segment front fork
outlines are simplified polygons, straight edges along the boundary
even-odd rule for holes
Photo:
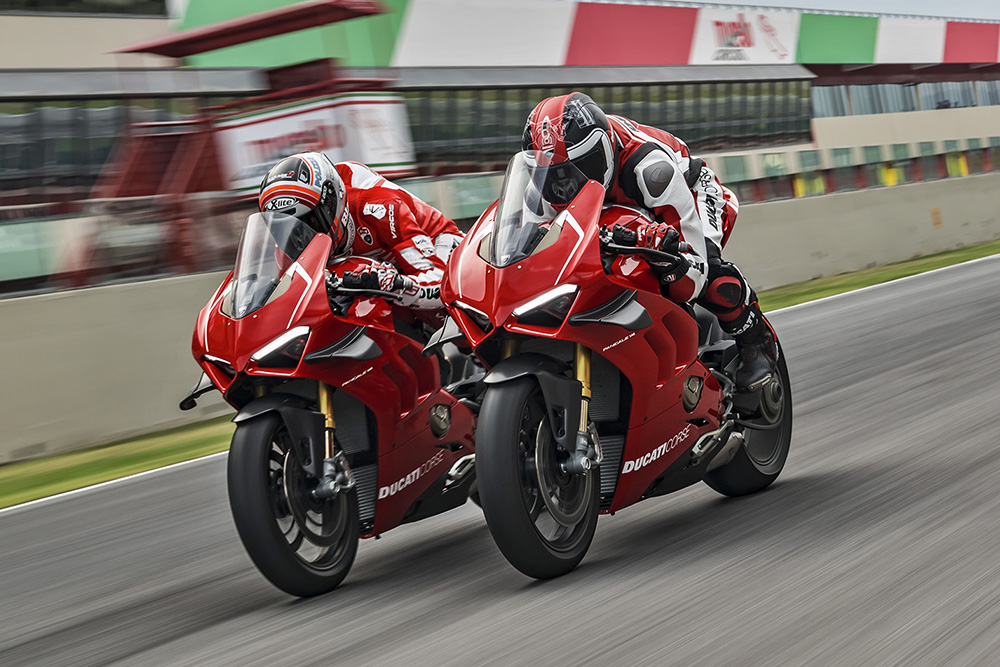
[[[596,429],[590,424],[589,415],[589,405],[592,397],[591,382],[592,351],[580,343],[576,343],[574,353],[574,378],[581,383],[581,395],[580,420],[576,437],[576,446],[570,457],[563,465],[565,472],[573,474],[583,474],[593,466],[601,463],[603,456]]]
[[[564,472],[575,474],[582,474],[601,462],[603,456],[596,429],[589,424],[589,405],[592,396],[591,383],[591,367],[592,353],[590,349],[576,342],[574,352],[574,362],[573,367],[574,377],[581,385],[580,419],[575,441],[575,449],[562,465]],[[501,357],[507,358],[517,353],[517,339],[507,338],[502,341]]]
[[[324,455],[323,474],[317,486],[313,492],[316,497],[322,499],[330,498],[342,492],[348,492],[354,487],[355,483],[352,471],[343,452],[335,447],[335,423],[333,401],[333,395],[334,389],[327,383],[318,380],[317,395],[318,410],[324,415]]]

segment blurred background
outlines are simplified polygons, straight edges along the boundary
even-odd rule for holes
[[[836,1],[810,3],[810,9],[707,3],[547,0],[3,0],[0,4],[0,263],[0,334],[7,385],[20,387],[4,403],[1,462],[92,444],[220,413],[219,402],[182,416],[175,404],[198,374],[188,348],[195,316],[233,261],[242,221],[253,209],[259,177],[281,156],[301,150],[323,150],[333,159],[365,162],[462,223],[470,223],[496,197],[508,158],[517,150],[526,115],[541,98],[577,90],[590,94],[605,110],[672,131],[703,156],[745,205],[729,253],[759,289],[894,261],[1000,237],[996,215],[1000,165],[1000,25],[988,10],[934,18],[914,2],[914,15],[865,13]]]

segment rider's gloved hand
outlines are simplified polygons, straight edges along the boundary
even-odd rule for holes
[[[662,283],[672,283],[684,276],[690,267],[690,263],[681,253],[682,244],[678,230],[671,226],[661,222],[650,223],[645,229],[640,230],[640,245],[673,255],[673,259],[647,257],[648,261],[660,278]]]
[[[394,292],[399,291],[405,287],[407,281],[399,276],[398,272],[393,267],[387,266],[381,266],[354,272],[344,272],[342,279],[343,287],[351,289],[379,290],[386,292]]]
[[[641,243],[644,247],[657,250],[675,255],[679,253],[680,234],[677,229],[665,223],[659,222],[653,222],[646,226],[640,233],[641,239]],[[656,264],[656,259],[651,261]]]

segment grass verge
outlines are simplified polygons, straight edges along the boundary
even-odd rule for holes
[[[1000,239],[986,243],[913,259],[898,263],[845,274],[820,278],[764,291],[759,294],[759,303],[764,311],[774,310],[825,297],[874,285],[944,267],[1000,253]]]
[[[174,429],[134,439],[65,454],[0,466],[0,508],[9,506],[222,451],[227,449],[234,427],[227,417]],[[765,312],[967,261],[1000,253],[1000,240],[982,244],[852,273],[822,278],[764,291],[758,297]]]
[[[234,427],[227,416],[217,419],[97,447],[0,466],[0,508],[7,507],[40,498],[223,451],[227,449]]]

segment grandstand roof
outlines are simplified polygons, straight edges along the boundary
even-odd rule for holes
[[[202,53],[278,35],[337,22],[353,18],[385,13],[386,9],[375,0],[311,0],[301,3],[180,32],[152,40],[116,49],[113,53],[149,53],[178,58]]]

